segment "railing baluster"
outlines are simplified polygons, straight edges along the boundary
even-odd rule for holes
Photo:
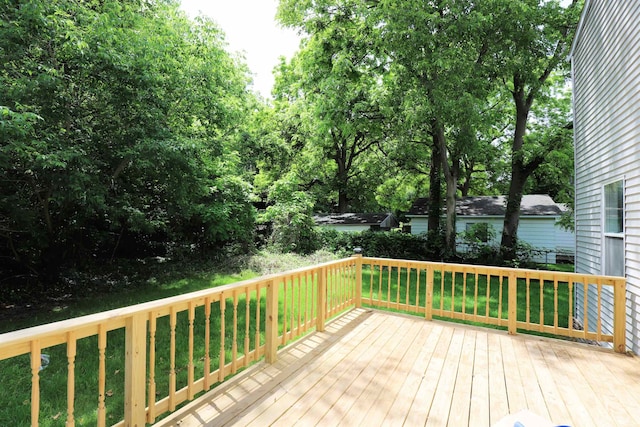
[[[466,269],[463,273],[463,289],[462,304],[461,311],[462,309],[463,319],[466,312],[466,301],[467,281],[467,272]]]
[[[485,318],[489,319],[490,311],[490,301],[491,283],[492,275],[488,275],[487,280],[486,290],[485,311]]]
[[[297,284],[296,288],[297,292],[296,291],[297,299],[297,329],[296,336],[300,336],[302,332],[302,293],[302,284],[301,275],[302,274],[298,273],[296,279]]]
[[[531,305],[530,304],[530,274],[528,271],[526,274],[526,322],[528,326],[530,322],[530,309]]]
[[[237,292],[235,289],[233,292],[233,329],[232,334],[233,338],[232,343],[232,352],[231,369],[231,373],[234,374],[237,372],[237,351],[238,329],[238,297]]]
[[[226,325],[225,317],[226,307],[226,297],[223,292],[220,297],[220,337],[219,360],[219,364],[218,381],[223,383],[225,376],[225,347]]]
[[[457,272],[454,270],[452,270],[451,275],[452,278],[451,283],[451,293],[450,312],[453,314],[455,311],[455,292],[457,277]]]
[[[266,317],[265,349],[265,359],[267,363],[275,363],[277,359],[278,339],[278,295],[279,285],[272,280],[267,283]]]
[[[411,279],[411,265],[407,263],[406,272],[407,272],[406,277],[405,305],[407,310],[409,309],[410,303],[410,297],[409,299],[411,287],[410,289]]]
[[[155,362],[157,318],[152,310],[149,314],[149,367],[148,390],[148,406],[149,408],[147,420],[148,423],[154,423],[156,416],[156,399]]]
[[[544,327],[544,280],[541,278],[538,279],[539,283],[539,301],[540,299],[539,306],[539,331],[543,331]]]
[[[503,294],[504,280],[505,276],[502,272],[499,276],[499,288],[498,309],[498,313],[497,317],[500,321],[503,317],[502,315],[503,307]]]
[[[445,274],[444,264],[440,264],[440,268],[441,278],[440,282],[441,287],[440,291],[440,311],[441,313],[444,309],[445,289]]]
[[[261,333],[260,329],[261,323],[261,295],[262,283],[257,285],[256,294],[256,324],[255,343],[256,359],[261,355],[259,350],[261,346]]]
[[[427,268],[426,273],[426,280],[425,287],[426,285],[425,306],[425,320],[432,320],[433,302],[434,276],[434,269],[433,265]]]
[[[589,309],[589,299],[588,295],[589,291],[589,282],[587,278],[583,276],[583,298],[584,302],[583,325],[584,338],[586,339],[589,328],[589,315],[588,317]]]
[[[189,304],[188,313],[189,333],[188,340],[188,380],[187,384],[188,390],[188,400],[193,400],[195,394],[194,387],[194,376],[195,372],[194,359],[194,329],[195,311],[194,302],[190,300]]]
[[[31,423],[32,427],[37,427],[39,424],[40,396],[39,371],[42,365],[40,342],[37,340],[32,340],[30,347],[31,352],[30,356],[31,378]]]
[[[74,331],[67,332],[67,353],[68,367],[67,390],[67,416],[66,427],[72,427],[75,425],[74,412],[75,390],[75,363],[77,344]]]
[[[391,297],[391,278],[393,269],[392,265],[388,267],[387,294],[387,303],[386,307],[390,309]]]
[[[378,291],[377,296],[378,306],[381,306],[382,301],[383,303],[382,292],[383,271],[383,268],[382,263],[379,263],[378,268],[379,273],[378,278]],[[388,266],[387,268],[386,266],[387,270],[389,270]]]
[[[204,311],[205,309],[205,326],[204,359],[203,373],[204,377],[204,391],[209,390],[211,386],[210,381],[210,365],[211,361],[210,354],[210,329],[211,307],[211,297],[206,297],[205,300]]]
[[[558,329],[558,320],[559,316],[558,309],[558,281],[556,277],[554,280],[554,333],[557,333]]]
[[[249,365],[250,361],[249,362],[250,344],[250,305],[251,299],[249,287],[245,287],[245,327],[244,350],[244,361],[243,363],[245,367]]]
[[[574,314],[574,298],[573,293],[574,283],[573,279],[570,278],[568,282],[568,307],[569,305],[568,320],[567,318],[570,337],[572,335],[574,328],[574,324],[573,320]]]
[[[478,306],[479,306],[478,302],[479,284],[479,279],[477,275],[475,279],[474,298],[474,305],[473,312],[474,316],[478,316]],[[489,279],[489,275],[485,275],[485,280],[488,281]]]
[[[287,278],[286,275],[283,279],[283,314],[282,319],[283,317],[282,334],[281,345],[286,345],[287,325],[287,317],[288,313],[287,296],[288,295],[287,288]]]
[[[316,330],[320,332],[324,332],[325,328],[325,318],[327,299],[327,288],[326,267],[323,267],[318,270],[317,275],[317,303]]]
[[[99,427],[104,427],[106,424],[105,390],[106,380],[106,349],[107,337],[105,325],[101,323],[99,326],[98,339],[99,363],[99,373],[98,390],[99,394],[98,399],[98,404],[97,423]]]
[[[400,309],[400,298],[401,278],[401,269],[402,269],[400,265],[398,265],[397,268],[397,279],[396,288],[397,286],[396,295],[396,309]]]
[[[420,292],[420,282],[421,270],[418,265],[416,268],[416,283],[415,300],[416,312],[419,312],[420,302],[420,296],[419,298]]]
[[[169,411],[174,412],[176,405],[176,376],[176,332],[177,314],[174,306],[171,306],[169,318],[170,328],[170,361],[169,384]]]
[[[601,316],[602,312],[602,283],[601,279],[598,279],[596,284],[597,288],[597,330],[596,329],[597,337],[597,341],[601,341],[602,329],[602,320]]]
[[[295,277],[291,275],[290,284],[291,282],[290,306],[291,304],[290,317],[290,327],[289,340],[293,340],[295,325],[295,295],[296,291],[295,282]]]
[[[303,277],[304,277],[304,323],[303,332],[306,332],[309,328],[310,315],[309,298],[309,276],[306,272]]]

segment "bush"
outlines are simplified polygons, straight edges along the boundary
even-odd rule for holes
[[[331,229],[319,228],[318,233],[320,244],[324,249],[345,257],[353,254],[354,248],[361,247],[365,256],[415,260],[442,260],[443,240],[439,233],[417,235],[395,232],[367,231],[351,233],[338,231]]]

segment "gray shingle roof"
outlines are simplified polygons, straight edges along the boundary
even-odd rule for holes
[[[456,206],[456,215],[463,216],[504,216],[506,207],[507,196],[470,196],[459,199]],[[562,214],[562,209],[560,205],[554,202],[550,196],[546,195],[524,195],[521,204],[521,215],[526,216],[556,216]],[[407,215],[414,216],[420,216],[427,215],[429,202],[427,198],[420,198],[414,203]]]
[[[397,222],[392,214],[388,213],[345,213],[341,214],[317,214],[312,217],[317,225],[379,225],[383,227],[393,227],[397,226]],[[382,223],[389,219],[393,223],[389,225]]]

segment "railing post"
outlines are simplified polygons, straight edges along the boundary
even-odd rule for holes
[[[324,332],[325,328],[326,313],[327,299],[327,274],[326,267],[323,267],[318,270],[317,287],[317,304],[316,311],[317,309],[316,324],[316,330],[320,332]]]
[[[356,280],[355,287],[356,285],[355,294],[355,308],[362,308],[362,254],[356,254],[352,256],[355,258],[356,266]]]
[[[124,395],[125,399],[124,416],[124,425],[128,427],[145,427],[146,415],[145,411],[146,403],[146,356],[147,334],[147,318],[144,313],[137,313],[127,318],[125,324],[125,386]]]
[[[626,279],[619,279],[615,281],[614,288],[614,333],[613,342],[615,351],[619,353],[626,353]]]
[[[426,289],[425,312],[425,320],[432,320],[433,291],[434,285],[434,269],[433,265],[429,265],[426,270]],[[442,270],[441,269],[441,274],[444,274]],[[420,274],[419,269],[417,274]]]
[[[508,276],[508,333],[514,336],[517,332],[517,277],[514,270],[510,270]]]
[[[278,338],[278,309],[279,305],[278,296],[278,286],[272,279],[267,285],[266,305],[265,344],[265,359],[267,363],[273,363],[277,361]]]

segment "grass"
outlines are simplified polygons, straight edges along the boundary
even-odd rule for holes
[[[508,315],[508,279],[492,276],[488,284],[489,291],[487,294],[487,277],[479,274],[477,282],[474,275],[467,274],[465,283],[463,274],[459,273],[454,276],[450,273],[446,273],[443,287],[441,272],[434,272],[433,307],[460,313],[469,313],[486,316],[497,318],[501,308],[501,318],[506,319]],[[422,271],[419,279],[416,270],[412,270],[408,276],[406,269],[394,269],[363,268],[363,302],[371,295],[375,300],[392,301],[391,308],[396,301],[412,305],[425,306],[426,296],[426,272]],[[518,283],[517,320],[528,321],[534,324],[539,323],[542,317],[544,325],[554,325],[556,306],[554,288],[547,283],[540,289],[539,280],[531,280],[529,291],[529,310],[527,314],[527,296],[525,279],[520,279]],[[558,327],[567,327],[570,308],[568,284],[559,283],[557,299]],[[492,326],[476,322],[464,322],[476,325]],[[418,290],[416,285],[419,281],[421,285]],[[541,311],[541,291],[543,311]]]
[[[152,275],[141,284],[119,292],[112,292],[86,298],[81,298],[37,312],[13,325],[1,325],[4,330],[50,322],[236,282],[264,274],[299,267],[305,261],[295,258],[279,258],[269,254],[260,254],[256,257],[239,263],[241,267],[238,272],[212,273],[196,269],[189,269],[186,274]],[[0,362],[0,407],[13,409],[0,412],[0,426],[29,425],[31,375],[28,356],[22,356]],[[97,421],[98,360],[97,337],[89,337],[78,341],[75,363],[76,381],[75,417],[77,426],[95,425]],[[68,363],[65,344],[42,350],[50,356],[50,365],[40,373],[41,395],[40,426],[60,426],[66,418],[66,383]],[[124,330],[108,332],[108,343],[106,355],[107,379],[106,392],[107,422],[112,424],[121,420],[124,404]],[[424,306],[424,287],[416,292],[417,275],[414,269],[408,277],[405,270],[392,269],[374,270],[364,268],[363,299],[368,298],[371,280],[376,286],[382,279],[382,287],[373,289],[374,296],[397,298]],[[156,370],[157,394],[159,398],[166,396],[169,389],[170,329],[168,316],[158,319],[156,338]],[[454,310],[459,312],[463,309],[461,296],[466,288],[466,310],[473,306],[473,297],[476,287],[475,278],[469,275],[465,283],[461,275],[452,276],[447,274],[443,293],[438,285],[434,290],[434,307],[451,307],[451,290],[455,293]],[[188,366],[188,330],[189,320],[185,311],[177,314],[176,339],[176,368],[177,390],[187,385]],[[194,361],[196,373],[202,372],[204,363],[204,338],[204,309],[200,306],[196,311]],[[219,355],[221,320],[219,305],[213,304],[211,318],[211,365],[213,371],[219,366]],[[505,282],[501,285],[494,276],[489,283],[489,308],[491,317],[496,315],[502,285],[502,316],[506,318],[508,293]],[[247,297],[239,297],[237,314],[238,332],[236,341],[239,354],[243,351],[246,326]],[[485,314],[487,281],[478,278],[478,315]],[[532,323],[539,318],[539,289],[534,286],[530,295]],[[255,322],[249,322],[250,350],[255,347],[255,334],[259,333],[259,341],[264,344],[264,323],[257,332]],[[253,317],[258,305],[264,315],[266,306],[265,295],[258,302],[255,293],[249,300],[249,317]],[[228,301],[225,316],[225,337],[233,337],[233,312]],[[547,311],[553,308],[553,296],[544,289],[545,324],[554,317]],[[559,311],[561,320],[568,312],[568,294],[559,292]],[[233,349],[233,339],[227,338],[225,342],[225,360],[230,360]],[[309,283],[306,294],[299,294],[302,302],[307,295],[310,306],[316,283]],[[298,293],[289,291],[286,301],[298,301]],[[309,265],[324,261],[315,257],[310,259]],[[520,308],[518,318],[524,320],[526,313]],[[526,297],[519,294],[519,305],[524,304]],[[419,280],[424,285],[426,277],[423,272]],[[436,284],[440,283],[439,272],[435,277]],[[284,306],[283,293],[279,305]],[[281,314],[280,331],[283,323]]]

